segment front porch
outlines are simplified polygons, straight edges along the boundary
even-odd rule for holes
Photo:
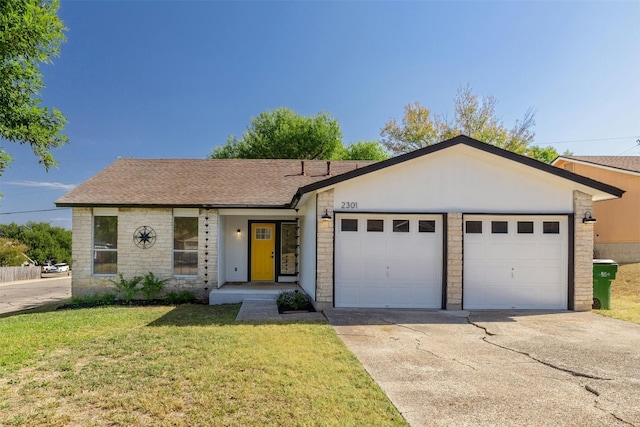
[[[292,291],[296,290],[303,292],[302,288],[295,283],[258,282],[233,282],[231,283],[225,283],[222,287],[213,289],[209,292],[209,304],[213,305],[241,303],[246,300],[268,300],[275,301],[278,295],[283,291]]]

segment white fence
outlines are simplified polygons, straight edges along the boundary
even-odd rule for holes
[[[25,266],[23,267],[0,267],[0,283],[4,282],[8,282],[20,280],[27,280],[36,279],[40,278],[41,268],[40,266]]]

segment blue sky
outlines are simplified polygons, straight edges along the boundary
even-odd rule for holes
[[[498,100],[497,112],[508,128],[530,108],[536,109],[536,144],[584,155],[640,155],[640,35],[640,2],[550,2],[463,2],[355,1],[351,2],[85,1],[62,1],[60,15],[69,30],[59,58],[42,69],[45,76],[44,105],[57,107],[67,116],[70,144],[54,152],[60,166],[46,173],[27,147],[0,141],[16,160],[0,179],[0,223],[40,221],[71,228],[71,210],[17,213],[53,209],[55,200],[120,157],[203,158],[231,134],[241,135],[251,118],[266,110],[286,106],[305,116],[327,110],[341,123],[344,142],[379,139],[380,128],[392,117],[401,118],[405,105],[416,100],[436,114],[453,115],[453,101],[458,87],[469,82],[477,96],[494,95]],[[144,182],[131,183],[144,191]]]

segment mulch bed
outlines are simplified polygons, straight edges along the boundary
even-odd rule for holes
[[[179,305],[181,304],[170,303],[165,300],[161,299],[145,300],[133,299],[128,301],[118,300],[111,302],[98,301],[92,302],[86,302],[71,304],[65,304],[56,308],[56,310],[90,308],[104,306],[158,306]],[[203,302],[197,300],[192,302],[188,304],[206,304]]]
[[[310,302],[307,302],[306,306],[305,306],[301,308],[295,308],[291,307],[291,306],[278,304],[278,310],[279,314],[297,313],[304,312],[316,312],[315,308],[313,306]]]

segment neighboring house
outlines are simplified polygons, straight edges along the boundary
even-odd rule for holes
[[[562,156],[551,162],[555,166],[597,180],[608,183],[625,190],[625,196],[619,199],[600,201],[594,204],[592,215],[598,221],[594,226],[594,258],[612,259],[621,263],[627,263],[640,262],[640,156]]]
[[[586,212],[592,210],[592,202],[620,197],[623,190],[463,136],[380,162],[273,160],[190,160],[120,159],[58,200],[56,205],[73,208],[73,295],[104,292],[118,271],[129,277],[152,271],[157,277],[169,279],[169,289],[189,289],[202,296],[230,282],[296,282],[309,294],[317,308],[336,307],[386,307],[450,309],[561,309],[590,310],[592,303],[592,224],[582,222]]]

